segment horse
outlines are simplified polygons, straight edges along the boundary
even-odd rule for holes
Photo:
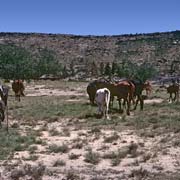
[[[24,93],[25,88],[22,80],[14,80],[12,84],[12,88],[15,94],[15,100],[16,98],[19,102],[20,100],[20,96],[25,96]]]
[[[102,88],[106,88],[108,86],[109,82],[109,81],[103,78],[104,79],[100,78],[102,79],[95,80],[89,83],[86,90],[89,97],[90,103],[93,105],[96,103],[94,102],[96,93],[97,90]]]
[[[144,90],[146,91],[146,95],[149,96],[152,92],[152,86],[150,82],[148,81],[147,80],[144,84]]]
[[[133,104],[135,103],[134,97],[135,87],[133,83],[129,80],[125,79],[123,79],[115,83],[116,85],[120,84],[124,84],[129,85],[130,90],[129,91],[129,96],[130,104],[132,100]],[[111,94],[111,107],[113,107],[114,96],[117,96],[116,93],[115,94],[109,85],[107,86],[110,90],[111,91],[112,91]],[[123,103],[125,106],[125,101]]]
[[[135,86],[134,97],[136,97],[134,108],[135,111],[136,109],[139,101],[140,103],[140,109],[143,110],[144,106],[144,98],[142,94],[143,90],[146,90],[147,86],[149,89],[150,85],[143,82],[139,80],[130,80],[134,85]]]
[[[113,100],[114,96],[116,96],[118,100],[119,104],[119,110],[122,111],[121,104],[121,100],[123,100],[123,104],[125,108],[125,105],[127,105],[127,109],[126,111],[127,115],[130,115],[130,104],[133,99],[134,90],[134,86],[132,86],[132,84],[128,81],[122,80],[124,81],[121,81],[117,83],[110,83],[107,88],[110,90],[111,96]]]
[[[109,108],[110,96],[110,91],[106,88],[101,88],[103,89],[98,89],[96,92],[95,97],[95,101],[98,106],[98,112],[102,115],[100,116],[104,116],[108,119],[109,119],[108,112]]]
[[[169,93],[170,94],[169,99],[169,101],[173,101],[172,102],[176,100],[179,101],[179,85],[175,83],[174,84],[167,87],[167,93]],[[174,94],[174,99],[172,95]]]

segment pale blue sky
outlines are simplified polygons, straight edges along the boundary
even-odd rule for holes
[[[162,32],[169,31],[180,30],[180,0],[0,0],[0,32],[29,32],[52,33],[66,34],[87,35],[116,35],[134,33]]]

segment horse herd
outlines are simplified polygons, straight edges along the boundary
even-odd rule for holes
[[[131,104],[133,103],[134,107],[133,106],[134,111],[137,107],[138,103],[140,103],[140,109],[143,110],[145,97],[149,96],[152,91],[152,86],[150,82],[149,81],[143,82],[139,80],[135,80],[123,79],[116,82],[112,82],[107,80],[108,79],[98,79],[89,83],[86,90],[89,97],[90,103],[93,105],[97,104],[98,106],[98,111],[102,117],[103,115],[107,118],[109,118],[108,114],[109,108],[109,106],[112,110],[113,106],[114,97],[117,97],[117,99],[119,106],[119,111],[122,112],[126,109],[126,115],[130,115]],[[5,117],[5,111],[7,107],[7,103],[8,97],[9,87],[4,85],[0,85],[0,98],[1,96],[0,105],[0,124],[1,126],[1,121],[4,121]],[[22,80],[14,80],[12,83],[12,90],[14,91],[16,100],[20,101],[20,96],[24,96],[24,90],[25,88]],[[179,85],[175,83],[171,84],[168,88],[167,86],[167,91],[170,95],[168,100],[174,101],[179,99]],[[146,95],[145,95],[141,92],[146,91]],[[174,98],[173,96],[174,93]]]
[[[124,79],[120,80],[117,82],[111,82],[105,79],[98,79],[100,80],[95,80],[89,83],[87,87],[87,93],[89,96],[90,103],[93,105],[96,104],[98,105],[98,114],[99,112],[102,117],[103,115],[107,118],[109,118],[108,114],[109,108],[113,108],[113,105],[114,97],[118,97],[117,98],[119,105],[119,111],[122,112],[125,108],[126,110],[126,114],[130,116],[130,111],[131,103],[133,103],[134,107],[134,111],[137,107],[138,103],[140,103],[140,109],[143,110],[144,104],[144,99],[148,96],[149,96],[152,91],[152,86],[150,82],[149,81],[143,82],[139,80],[134,80]],[[170,94],[169,100],[170,100],[174,101],[179,99],[179,85],[175,83],[173,83],[173,84],[166,88],[168,93]],[[145,90],[147,95],[143,95],[143,90]],[[174,93],[174,98],[173,96]],[[122,107],[123,104],[123,109]]]

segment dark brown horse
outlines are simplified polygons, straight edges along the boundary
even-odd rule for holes
[[[86,90],[87,90],[87,93],[89,97],[90,102],[93,106],[95,104],[94,99],[95,101],[95,95],[97,90],[103,88],[107,88],[107,87],[110,82],[108,80],[104,79],[97,79],[99,80],[95,80],[89,83]]]
[[[148,84],[147,84],[139,80],[132,80],[130,81],[134,84],[135,88],[134,97],[136,98],[135,103],[134,110],[136,109],[139,102],[140,102],[140,109],[143,110],[144,106],[144,98],[142,94],[143,90],[146,90],[147,88],[149,89],[150,87],[152,90],[152,86],[151,88],[149,82]]]
[[[19,102],[20,100],[20,96],[24,96],[24,92],[25,88],[22,80],[14,80],[12,84],[12,88],[15,94],[15,100],[16,98]]]
[[[169,86],[168,88],[167,86],[167,93],[169,93],[170,94],[169,99],[169,101],[173,101],[172,102],[176,100],[179,101],[179,85],[174,83],[174,84]],[[173,95],[174,93],[174,97],[173,99]]]

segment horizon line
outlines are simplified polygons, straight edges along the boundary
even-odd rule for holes
[[[114,34],[104,34],[100,35],[90,34],[76,34],[66,33],[68,34],[64,33],[60,33],[44,32],[16,32],[6,31],[8,32],[3,31],[3,32],[1,30],[0,34],[5,34],[3,33],[11,34],[40,34],[59,35],[79,36],[97,36],[95,37],[100,36],[98,37],[105,36],[124,36],[131,35],[129,36],[142,35],[154,34],[159,33],[169,33],[176,32],[180,31],[180,29],[176,29],[176,30],[165,31],[161,31],[147,32],[131,33]]]

